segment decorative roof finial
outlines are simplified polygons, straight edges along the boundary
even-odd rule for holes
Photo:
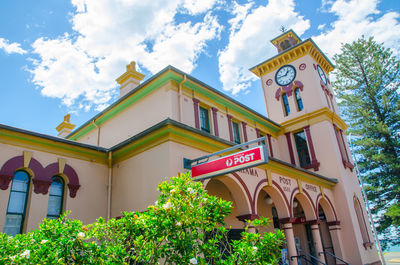
[[[64,120],[56,127],[56,130],[59,132],[58,137],[60,137],[64,138],[71,133],[75,126],[75,125],[70,122],[70,114],[68,114],[64,116]]]
[[[283,24],[280,28],[280,31],[283,33],[287,31],[287,30]]]

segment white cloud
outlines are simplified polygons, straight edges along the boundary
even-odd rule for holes
[[[8,54],[15,53],[20,54],[24,54],[28,51],[26,51],[20,47],[20,44],[15,42],[11,43],[9,43],[9,40],[2,38],[0,38],[0,49],[2,49]]]
[[[183,3],[183,8],[187,10],[188,12],[189,13],[194,15],[197,14],[203,13],[212,8],[216,2],[215,0],[185,0]]]
[[[218,4],[217,0],[194,1],[190,0],[152,1],[132,0],[71,0],[76,9],[70,20],[75,34],[61,36],[56,39],[40,38],[33,43],[33,51],[39,58],[35,60],[31,72],[33,76],[32,81],[41,89],[41,93],[46,96],[60,98],[64,104],[72,108],[88,110],[88,105],[103,109],[117,91],[115,79],[125,71],[125,65],[134,60],[142,67],[154,73],[171,64],[189,73],[194,69],[196,60],[201,52],[205,49],[207,41],[218,37],[222,28],[215,17],[206,11]],[[203,19],[195,23],[189,22],[176,23],[173,18],[179,13],[193,15],[203,15]]]
[[[53,40],[41,38],[35,41],[32,46],[33,52],[38,54],[41,58],[33,62],[34,68],[30,71],[33,75],[32,81],[38,86],[42,88],[41,93],[46,96],[61,98],[63,103],[68,106],[72,106],[78,98],[85,101],[85,106],[90,106],[93,104],[103,104],[111,98],[111,93],[110,88],[115,87],[113,79],[106,79],[101,70],[96,74],[95,67],[94,58],[89,56],[85,50],[79,48],[70,37],[69,34]]]
[[[330,26],[328,30],[317,36],[312,37],[314,40],[327,55],[332,58],[334,54],[340,52],[341,43],[348,43],[353,41],[364,35],[367,37],[374,36],[375,40],[379,42],[384,42],[387,47],[398,49],[400,42],[400,24],[399,22],[400,14],[395,12],[388,12],[382,15],[380,11],[376,8],[379,2],[378,0],[336,0],[338,1],[326,3],[332,6],[329,7],[325,6],[327,12],[335,14],[338,18]]]
[[[223,90],[230,91],[234,94],[249,87],[252,80],[258,79],[247,69],[266,59],[275,55],[276,51],[275,47],[270,43],[270,39],[280,34],[279,30],[282,25],[289,29],[293,29],[299,35],[303,34],[310,26],[309,21],[295,11],[295,5],[293,0],[270,0],[266,6],[262,6],[252,9],[250,4],[245,5],[235,4],[233,12],[236,16],[230,22],[232,29],[229,39],[229,44],[220,53],[219,63],[220,79],[223,85]]]

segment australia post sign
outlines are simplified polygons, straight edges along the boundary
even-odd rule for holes
[[[245,168],[256,166],[262,164],[267,163],[264,150],[265,147],[262,145],[257,147],[249,149],[226,156],[217,159],[212,161],[192,166],[192,177],[196,179],[204,179],[222,175],[228,173],[239,170]]]

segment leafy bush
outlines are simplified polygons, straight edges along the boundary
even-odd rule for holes
[[[13,237],[0,233],[0,264],[276,264],[280,258],[280,247],[284,241],[284,234],[278,230],[273,233],[260,234],[243,232],[241,240],[234,241],[230,244],[226,244],[228,231],[225,227],[224,219],[230,212],[233,204],[211,195],[204,191],[201,183],[191,181],[190,174],[186,173],[173,178],[168,182],[161,183],[158,188],[160,195],[154,206],[149,206],[145,212],[124,212],[122,218],[106,221],[101,217],[92,225],[83,226],[79,220],[70,220],[65,214],[57,220],[46,220],[33,232]],[[266,217],[248,223],[255,226],[265,226],[270,224]]]

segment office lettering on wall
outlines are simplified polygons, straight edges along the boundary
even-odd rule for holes
[[[305,184],[304,188],[309,191],[316,192],[317,192],[317,187],[313,185],[309,184]]]

